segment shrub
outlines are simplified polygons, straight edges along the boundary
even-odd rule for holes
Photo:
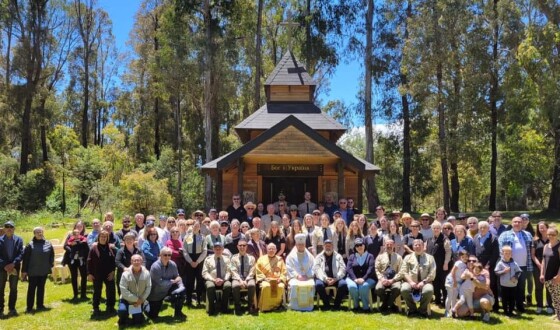
[[[121,195],[120,206],[121,210],[130,214],[138,212],[146,214],[166,213],[172,207],[172,198],[167,189],[167,179],[163,179],[159,180],[154,177],[155,173],[151,172],[146,173],[137,170],[128,175],[123,176],[120,182]]]
[[[55,178],[53,168],[48,164],[47,164],[41,169],[36,169],[28,172],[27,174],[20,177],[19,208],[24,211],[35,211],[45,206],[47,198],[55,187]]]

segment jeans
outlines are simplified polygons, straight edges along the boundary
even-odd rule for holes
[[[6,282],[9,282],[9,291],[10,289],[8,306],[10,311],[15,310],[17,298],[17,291],[18,279],[19,279],[18,275],[8,275],[4,269],[0,269],[0,311],[3,311],[5,304],[4,292],[5,293]]]
[[[120,299],[119,303],[118,314],[119,322],[120,324],[124,324],[129,318],[129,313],[128,308],[130,304],[129,302],[124,299]],[[142,324],[145,320],[143,313],[139,313],[135,314],[132,314],[132,324]]]
[[[37,298],[36,302],[37,304],[37,308],[44,308],[44,302],[45,284],[48,276],[29,276],[28,278],[29,282],[27,296],[27,310],[31,310],[34,305],[35,295]]]
[[[353,300],[355,309],[359,306],[359,301],[361,298],[362,304],[362,310],[369,310],[370,306],[369,305],[369,296],[373,287],[375,289],[376,281],[372,279],[368,279],[364,281],[361,285],[355,284],[357,283],[353,280],[347,277],[346,281],[350,295]]]
[[[527,267],[525,266],[521,266],[523,267],[520,267],[522,271],[519,277],[516,292],[515,302],[516,302],[517,311],[521,313],[525,311],[524,304],[526,298],[525,291],[527,279],[527,274],[531,272],[527,272]]]

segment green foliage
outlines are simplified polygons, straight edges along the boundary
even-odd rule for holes
[[[120,197],[120,209],[125,212],[130,213],[140,212],[146,214],[168,213],[172,206],[172,198],[167,189],[167,179],[158,180],[155,176],[155,172],[150,172],[146,173],[137,170],[129,174],[123,176],[119,183],[121,192]]]
[[[16,159],[9,157],[0,154],[0,208],[4,208],[13,209],[17,207],[18,185],[17,187],[16,178],[18,177],[18,173],[19,165]]]
[[[55,187],[55,179],[53,169],[49,164],[47,164],[41,169],[36,169],[28,172],[27,174],[20,177],[19,197],[18,199],[21,210],[30,211],[35,211],[45,206],[47,198]]]

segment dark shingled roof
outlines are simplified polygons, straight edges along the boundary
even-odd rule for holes
[[[265,85],[316,85],[316,84],[308,73],[304,66],[299,63],[291,51],[287,51],[268,78],[265,83]]]
[[[315,105],[311,103],[269,103],[264,105],[240,123],[235,127],[236,131],[241,130],[269,129],[287,117],[292,115],[314,130],[332,130],[345,132],[347,128],[342,125],[334,119],[324,113]]]

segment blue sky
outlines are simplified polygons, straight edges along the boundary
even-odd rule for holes
[[[330,89],[329,94],[324,94],[319,97],[325,105],[329,100],[341,100],[348,105],[357,103],[357,95],[360,83],[360,76],[362,69],[359,62],[345,63],[341,62],[330,79]],[[113,32],[116,39],[117,46],[121,52],[127,50],[126,42],[129,40],[129,33],[132,28],[135,14],[138,9],[141,2],[140,0],[99,0],[99,6],[107,11],[113,23]]]

